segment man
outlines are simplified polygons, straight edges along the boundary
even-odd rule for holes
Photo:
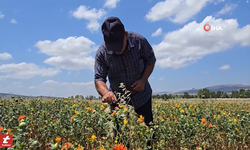
[[[117,98],[114,92],[123,92],[119,87],[120,83],[124,83],[126,88],[133,93],[129,96],[131,97],[131,101],[130,105],[133,105],[135,112],[139,115],[144,116],[144,120],[147,126],[148,124],[153,121],[152,108],[152,90],[150,85],[148,79],[152,72],[154,68],[156,60],[153,50],[151,46],[148,42],[146,38],[139,34],[131,31],[126,31],[123,24],[118,17],[108,17],[102,25],[102,30],[104,41],[100,46],[96,54],[95,59],[95,85],[98,92],[102,97],[102,102],[111,104],[111,107],[113,110],[117,103]],[[106,84],[107,80],[106,77],[108,76],[110,86],[109,90]]]

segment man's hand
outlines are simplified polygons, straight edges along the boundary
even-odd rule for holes
[[[115,102],[117,102],[117,98],[116,97],[112,91],[109,91],[105,94],[104,95],[102,98],[102,102],[105,103],[111,104]]]
[[[131,85],[131,88],[135,91],[140,91],[144,90],[145,84],[146,82],[142,79],[140,79],[136,81]]]

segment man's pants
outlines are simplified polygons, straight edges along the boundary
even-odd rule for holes
[[[153,120],[152,105],[152,99],[150,96],[150,99],[141,107],[135,110],[136,114],[137,112],[138,118],[139,118],[141,114],[144,118],[144,121],[147,126],[152,127],[153,127]],[[111,104],[111,110],[113,111],[116,106],[118,107],[118,105],[116,104]],[[152,146],[152,142],[151,140],[147,142],[148,147],[149,146]],[[119,129],[119,125],[117,123],[116,126],[118,128],[115,128],[119,130],[118,131],[120,131]],[[152,125],[148,124],[151,122],[152,122]],[[154,140],[155,139],[155,135],[153,135]],[[115,133],[116,136],[116,131],[114,131]],[[132,105],[131,102],[130,105]]]

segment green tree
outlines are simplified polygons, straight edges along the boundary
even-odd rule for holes
[[[216,95],[216,94],[213,90],[211,93],[210,91],[211,97],[212,98],[217,98]]]
[[[204,89],[200,89],[198,92],[198,97],[201,98],[209,98],[211,94],[210,95],[210,90],[209,90],[205,88]]]
[[[221,91],[217,91],[216,96],[216,98],[221,98],[223,94],[223,92]]]
[[[184,92],[184,98],[188,99],[189,97],[190,99],[190,96],[188,92]]]

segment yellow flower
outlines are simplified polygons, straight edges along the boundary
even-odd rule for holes
[[[236,122],[239,120],[235,119],[232,121]]]
[[[118,142],[116,139],[115,141],[116,145]]]
[[[93,134],[91,137],[91,141],[94,141],[97,137]]]
[[[101,105],[102,110],[104,107],[105,109],[104,105]]]
[[[184,113],[184,110],[179,111],[182,113]]]
[[[147,128],[146,132],[150,131],[148,130]]]
[[[129,121],[125,120],[123,122],[124,124],[128,124],[126,123]]]
[[[75,110],[74,113],[77,114],[78,114],[78,111]]]
[[[78,104],[73,104],[73,107],[76,107],[77,105]]]

